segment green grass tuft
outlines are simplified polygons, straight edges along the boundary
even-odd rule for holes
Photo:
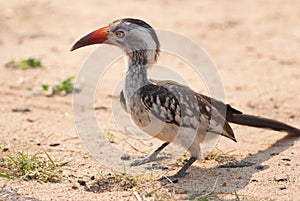
[[[13,69],[20,69],[24,70],[38,68],[44,67],[43,66],[40,60],[32,58],[27,58],[29,59],[26,59],[18,61],[12,60],[10,61],[6,64],[4,65],[8,68]]]
[[[80,87],[76,87],[74,84],[74,81],[75,77],[73,76],[71,77],[70,77],[57,84],[52,86],[48,84],[43,84],[42,87],[43,94],[47,96],[50,96],[58,94],[59,95],[65,95],[76,92],[76,93],[80,92]]]
[[[46,157],[47,155],[47,160],[38,156],[37,154],[32,155],[26,154],[22,152],[17,152],[17,153],[9,155],[5,157],[0,158],[0,164],[1,162],[0,171],[1,171],[0,176],[1,177],[9,179],[31,180],[33,179],[44,182],[58,182],[62,175],[62,171],[58,168],[68,164],[68,161],[60,164],[56,164],[52,159],[49,154],[45,152]]]

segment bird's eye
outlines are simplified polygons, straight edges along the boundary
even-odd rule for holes
[[[121,31],[117,31],[116,34],[116,36],[119,38],[123,38],[125,36],[125,32],[120,30]]]

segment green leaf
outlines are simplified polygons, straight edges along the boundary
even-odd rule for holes
[[[44,152],[49,160],[53,166],[57,166],[56,165],[55,163],[47,152]]]
[[[3,177],[9,179],[11,178],[9,175],[0,173],[0,177]]]
[[[43,84],[42,87],[43,91],[48,91],[49,89],[49,85],[45,84]]]
[[[58,167],[62,167],[67,165],[72,161],[65,161],[67,162],[63,162],[57,165]]]
[[[33,58],[31,58],[24,60],[20,61],[20,62],[21,69],[25,69],[24,70],[31,68],[38,68],[42,67],[41,63],[40,61]]]
[[[237,193],[236,189],[234,189],[234,193],[236,197],[236,200],[239,201],[240,201],[240,199]]]
[[[5,67],[13,69],[19,68],[18,67],[17,63],[13,60],[9,61],[9,62],[5,64]]]
[[[26,59],[18,61],[12,60],[10,61],[6,64],[4,65],[8,68],[15,69],[21,69],[26,70],[32,68],[41,68],[42,66],[42,64],[40,60],[32,58],[27,58],[29,59]]]

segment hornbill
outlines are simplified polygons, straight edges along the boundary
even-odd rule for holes
[[[190,152],[190,158],[180,170],[169,178],[175,178],[182,177],[186,171],[201,155],[200,145],[204,140],[207,133],[219,134],[237,142],[234,133],[229,123],[233,123],[247,126],[270,129],[278,131],[283,131],[297,135],[300,135],[300,130],[294,127],[278,121],[257,116],[244,114],[240,111],[231,107],[230,105],[196,92],[188,87],[172,81],[160,81],[147,79],[147,69],[156,62],[160,49],[159,41],[155,31],[149,24],[139,19],[126,18],[117,20],[104,27],[90,33],[77,41],[71,49],[71,51],[88,45],[99,44],[105,44],[114,45],[120,48],[125,52],[128,59],[128,64],[124,82],[124,87],[120,95],[120,101],[122,106],[136,125],[148,134],[165,142],[161,146],[144,159],[133,161],[130,165],[135,166],[156,160],[159,152],[171,142],[178,143]]]

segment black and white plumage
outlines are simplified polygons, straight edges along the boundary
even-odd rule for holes
[[[191,128],[197,130],[202,124],[206,126],[203,130],[207,131],[225,136],[235,141],[234,133],[225,119],[207,100],[187,87],[171,81],[150,81],[153,82],[141,87],[132,97],[134,105],[128,107],[133,109],[129,111],[127,108],[126,101],[122,90],[120,94],[120,101],[123,109],[132,115],[140,113],[134,109],[141,110],[142,107],[147,112],[145,117],[137,118],[133,118],[139,121],[149,117],[149,113],[157,119],[165,123],[175,125],[182,128]],[[211,119],[212,110],[217,114],[213,117],[216,119]],[[221,130],[213,129],[220,126]],[[213,122],[214,127],[208,127]],[[142,125],[139,127],[145,127],[148,125]],[[140,124],[137,121],[136,124]]]
[[[150,25],[141,20],[137,19],[126,18],[112,22],[110,25],[99,29],[87,35],[81,39],[70,50],[74,50],[84,46],[95,44],[111,44],[119,47],[126,53],[128,60],[128,66],[124,80],[124,88],[120,95],[120,101],[122,106],[130,115],[135,124],[147,133],[165,142],[147,158],[138,161],[134,161],[131,165],[140,165],[155,160],[159,152],[171,142],[179,143],[191,153],[191,157],[188,161],[173,177],[183,176],[185,172],[193,162],[200,158],[201,152],[199,143],[203,142],[205,136],[208,132],[224,136],[234,141],[236,141],[233,131],[228,123],[234,123],[248,126],[271,129],[279,131],[284,131],[300,135],[300,130],[296,128],[275,120],[244,114],[227,104],[204,95],[194,92],[191,88],[179,84],[173,81],[157,81],[149,80],[147,76],[147,68],[157,60],[159,52],[159,42],[155,32]]]

